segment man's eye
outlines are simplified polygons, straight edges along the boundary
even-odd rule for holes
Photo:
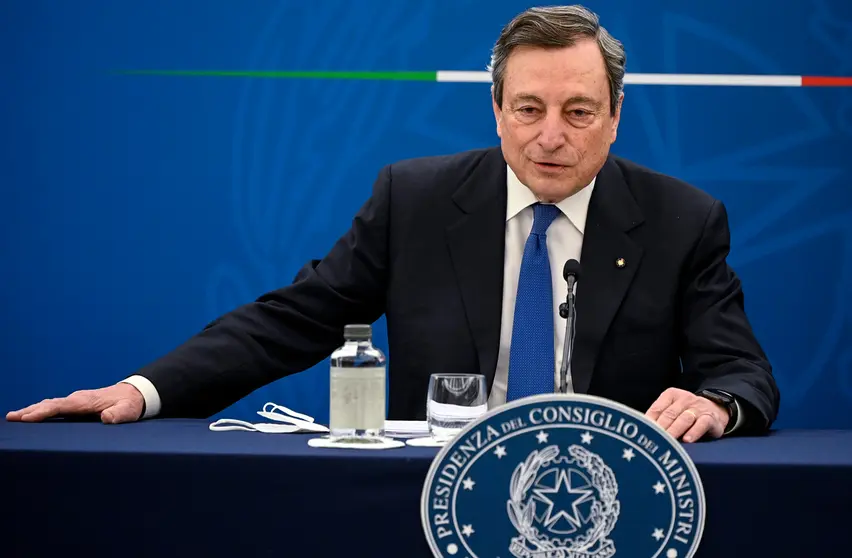
[[[580,118],[588,116],[592,114],[591,112],[581,109],[575,109],[568,112],[572,116],[578,117]]]

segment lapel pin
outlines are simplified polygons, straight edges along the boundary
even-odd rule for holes
[[[618,268],[624,268],[626,264],[626,262],[624,258],[618,258],[615,263]]]

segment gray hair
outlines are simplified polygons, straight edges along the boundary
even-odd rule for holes
[[[516,47],[525,46],[549,48],[571,47],[581,38],[592,38],[597,42],[604,60],[606,72],[609,80],[611,115],[615,114],[619,97],[623,91],[626,57],[622,43],[611,36],[605,28],[600,25],[598,16],[583,6],[552,6],[531,8],[518,15],[505,26],[493,48],[491,62],[488,68],[492,75],[492,86],[494,101],[502,108],[504,75],[508,58]]]

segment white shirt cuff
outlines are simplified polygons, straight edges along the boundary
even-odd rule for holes
[[[143,396],[145,403],[145,411],[141,419],[153,417],[159,414],[161,407],[161,401],[157,390],[151,381],[142,376],[135,375],[121,381],[132,385],[138,389]]]
[[[734,432],[743,424],[744,420],[744,416],[743,409],[739,402],[739,400],[735,399],[735,403],[737,410],[737,420],[733,427],[725,433],[730,434]]]

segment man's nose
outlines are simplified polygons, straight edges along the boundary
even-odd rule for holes
[[[566,141],[565,130],[565,125],[560,114],[548,114],[542,124],[542,128],[539,135],[538,142],[543,150],[550,152],[555,151],[564,145]]]

